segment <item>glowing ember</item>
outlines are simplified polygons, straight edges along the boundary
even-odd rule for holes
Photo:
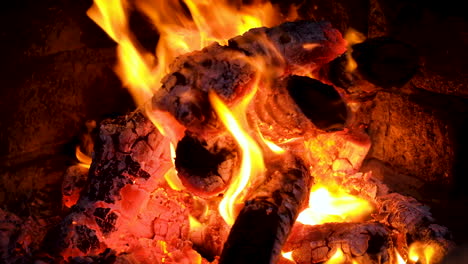
[[[297,221],[309,225],[315,225],[330,222],[351,222],[363,219],[365,217],[372,211],[372,207],[368,201],[356,197],[348,194],[347,192],[339,188],[329,189],[325,186],[318,184],[317,183],[311,191],[309,199],[309,207],[299,214]]]
[[[76,149],[76,158],[78,159],[79,163],[79,165],[86,168],[90,168],[92,161],[91,157],[85,154],[81,151],[79,146],[77,146]]]
[[[219,205],[219,210],[222,217],[229,225],[233,224],[237,214],[236,210],[237,206],[242,204],[244,196],[243,192],[252,178],[264,172],[264,166],[262,152],[254,140],[247,134],[227,107],[214,93],[210,93],[210,100],[217,114],[222,122],[237,141],[242,151],[242,159],[238,175],[234,178]]]
[[[293,256],[292,258],[292,254],[293,252],[291,251],[289,252],[282,252],[281,254],[284,258],[289,260],[294,261]]]
[[[338,248],[334,254],[329,260],[324,263],[327,264],[344,264],[346,262],[346,258],[344,254],[340,248]]]

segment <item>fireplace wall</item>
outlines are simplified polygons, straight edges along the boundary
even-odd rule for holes
[[[67,0],[35,1],[24,0],[11,3],[0,11],[1,62],[0,117],[0,205],[20,215],[41,213],[51,206],[55,209],[46,214],[51,217],[62,210],[58,201],[61,178],[66,167],[74,162],[73,152],[86,120],[95,120],[126,113],[134,108],[131,98],[112,70],[115,59],[115,44],[84,14],[92,1],[71,1]],[[468,233],[463,226],[468,217],[464,213],[468,199],[465,190],[467,183],[468,143],[464,132],[468,129],[468,60],[465,48],[468,43],[468,22],[456,1],[445,1],[443,6],[435,6],[426,1],[354,0],[317,1],[303,3],[299,13],[304,17],[329,20],[344,33],[349,28],[354,28],[371,38],[385,35],[413,46],[419,55],[421,66],[415,75],[405,86],[374,90],[361,100],[361,107],[355,114],[356,122],[365,126],[374,143],[362,170],[373,170],[374,174],[399,192],[412,195],[431,206],[436,217],[455,232],[456,241],[467,242]],[[135,20],[138,36],[144,46],[151,50],[158,39],[154,33],[146,34],[151,28],[137,16]],[[286,1],[280,5],[287,6],[290,2]]]

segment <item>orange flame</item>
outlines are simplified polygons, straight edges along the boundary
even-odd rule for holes
[[[352,50],[351,46],[355,44],[357,44],[363,42],[366,38],[363,34],[354,29],[351,28],[346,32],[344,37],[348,44],[348,50],[346,54],[347,58],[347,62],[346,71],[348,72],[352,72],[357,68],[357,64],[355,60],[351,57]]]
[[[232,225],[237,215],[236,208],[243,202],[244,194],[243,192],[247,186],[251,179],[263,173],[264,169],[264,165],[262,153],[256,142],[245,131],[242,125],[236,120],[243,120],[244,118],[240,117],[236,119],[234,115],[215,93],[210,93],[209,96],[211,102],[216,113],[224,125],[237,141],[241,149],[242,160],[238,174],[233,179],[222,200],[219,205],[219,210],[221,215],[228,225]]]
[[[92,158],[85,154],[81,151],[79,146],[76,146],[76,158],[78,159],[80,167],[81,166],[89,169],[92,162]]]
[[[241,34],[253,27],[272,26],[281,22],[274,19],[280,17],[280,12],[269,3],[263,3],[241,9],[230,6],[227,1],[188,0],[178,1],[136,0],[132,6],[128,0],[107,1],[103,0],[95,0],[93,5],[87,12],[88,16],[98,24],[117,44],[118,62],[116,70],[123,82],[130,90],[138,106],[142,106],[150,100],[155,90],[159,88],[160,81],[168,72],[168,65],[179,55],[195,50],[199,50],[213,42],[218,42],[226,45],[228,39]],[[160,34],[158,45],[154,54],[144,51],[139,45],[129,28],[128,13],[131,8],[135,8],[149,18]],[[293,19],[297,17],[296,12],[290,12],[288,19]]]
[[[372,207],[369,202],[349,194],[344,190],[337,187],[334,188],[325,186],[321,184],[317,184],[312,188],[309,199],[309,207],[300,213],[297,219],[297,221],[307,225],[315,225],[330,222],[351,222],[365,217],[372,211]]]
[[[419,241],[415,242],[410,245],[408,255],[409,255],[409,259],[414,262],[418,262],[418,261],[423,264],[431,264],[434,256],[436,252],[436,248],[432,245],[426,243],[418,242]]]

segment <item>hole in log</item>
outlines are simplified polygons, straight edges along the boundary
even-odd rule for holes
[[[187,133],[177,145],[176,151],[175,166],[178,172],[179,177],[186,188],[200,195],[211,195],[216,194],[224,190],[231,176],[235,164],[234,160],[237,152],[237,147],[228,139],[224,137],[213,140],[212,138],[210,143],[203,139]]]
[[[347,108],[341,97],[335,89],[331,86],[314,79],[307,77],[294,75],[288,78],[287,83],[287,89],[290,95],[305,116],[314,123],[314,125],[321,129],[329,131],[332,130],[339,130],[343,128],[347,118]]]

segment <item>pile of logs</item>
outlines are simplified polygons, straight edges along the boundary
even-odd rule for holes
[[[273,28],[257,28],[230,40],[226,47],[215,43],[201,50],[178,57],[170,67],[171,71],[163,80],[161,89],[154,95],[152,103],[155,114],[163,113],[175,126],[165,126],[176,138],[165,137],[145,115],[138,110],[128,115],[102,122],[86,184],[82,189],[80,198],[58,226],[49,232],[43,243],[39,259],[45,262],[97,263],[294,263],[280,256],[282,251],[290,252],[295,263],[320,263],[326,261],[340,248],[348,258],[363,263],[396,263],[396,251],[406,258],[407,246],[415,240],[432,244],[439,250],[435,262],[439,261],[452,246],[447,229],[435,224],[428,210],[414,199],[391,192],[370,174],[357,173],[370,145],[368,137],[359,129],[348,125],[348,109],[337,89],[319,77],[321,70],[346,51],[346,44],[339,32],[327,23],[300,21],[286,23]],[[232,227],[226,224],[218,212],[218,205],[225,190],[237,174],[242,154],[237,142],[220,121],[210,102],[210,93],[215,93],[230,107],[234,107],[254,90],[258,88],[245,114],[250,126],[248,132],[258,141],[258,134],[280,146],[285,152],[277,155],[260,143],[264,156],[266,170],[245,189],[246,198]],[[295,223],[298,214],[306,207],[310,190],[316,181],[332,177],[353,194],[364,198],[374,204],[375,212],[363,223],[332,223],[312,226]],[[171,187],[165,179],[176,173],[182,184],[177,188]],[[171,157],[170,141],[178,141],[175,160]],[[267,67],[268,73],[259,75],[259,69]],[[304,142],[315,142],[312,149]]]

